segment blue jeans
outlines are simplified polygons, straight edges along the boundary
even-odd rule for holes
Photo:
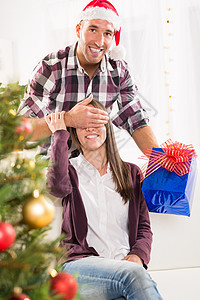
[[[124,260],[117,260],[91,256],[88,257],[68,262],[63,265],[63,271],[73,274],[77,273],[77,280],[79,287],[80,299],[91,300],[109,300],[113,299],[142,300],[163,300],[156,287],[156,283],[153,281],[148,273],[143,267],[136,263]]]

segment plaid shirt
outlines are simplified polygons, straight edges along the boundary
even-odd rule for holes
[[[117,127],[126,129],[132,135],[135,129],[148,125],[148,117],[144,108],[142,108],[136,86],[132,81],[130,74],[127,67],[127,63],[121,60],[114,61],[106,55],[103,58],[91,81],[85,70],[81,66],[76,55],[76,43],[72,46],[69,46],[64,49],[46,56],[35,68],[24,98],[21,103],[19,108],[20,114],[29,117],[36,117],[41,118],[53,112],[68,111],[80,101],[86,98],[92,93],[95,100],[99,101],[107,108],[109,113],[112,111],[111,117],[112,121]]]

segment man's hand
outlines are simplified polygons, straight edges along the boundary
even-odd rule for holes
[[[45,117],[45,120],[48,126],[52,133],[53,133],[57,130],[62,130],[60,129],[66,130],[66,126],[64,122],[64,116],[65,112],[63,111],[61,112],[53,113]]]
[[[78,127],[85,128],[91,127],[95,128],[97,127],[101,127],[105,124],[106,124],[109,118],[108,113],[100,109],[89,106],[88,105],[92,100],[94,95],[90,95],[90,96],[81,102],[76,104],[70,111],[66,112],[65,113],[65,124],[67,127],[71,127],[78,128]]]
[[[143,263],[140,257],[134,254],[131,254],[126,256],[121,260],[126,260],[138,263],[139,264],[142,266],[143,266]]]

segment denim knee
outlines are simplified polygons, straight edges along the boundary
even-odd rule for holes
[[[155,282],[153,281],[148,273],[143,267],[136,263],[130,262],[130,265],[127,269],[127,266],[121,270],[121,276],[120,274],[121,279],[120,281],[123,285],[124,296],[125,295],[130,295],[130,294],[134,295],[138,293],[140,293],[145,294],[147,290],[156,288],[155,287]]]
[[[145,271],[143,267],[136,263],[130,262],[127,263],[127,264],[122,267],[122,276],[126,281],[130,281],[134,278],[138,278],[138,280],[141,280],[144,275],[145,277]]]

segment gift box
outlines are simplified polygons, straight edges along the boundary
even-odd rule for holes
[[[150,157],[147,167],[143,170],[143,174],[145,173],[142,189],[149,211],[157,213],[181,215],[190,216],[191,212],[192,204],[197,172],[196,153],[191,145],[187,146],[177,142],[173,143],[170,139],[167,142],[163,144],[162,148],[154,148],[151,150],[145,150],[146,154]]]

